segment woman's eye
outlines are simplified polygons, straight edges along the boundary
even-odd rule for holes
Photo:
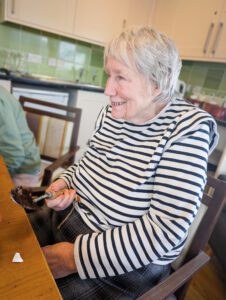
[[[117,80],[122,81],[120,80],[125,80],[125,77],[124,77],[120,75],[118,75],[117,78]]]

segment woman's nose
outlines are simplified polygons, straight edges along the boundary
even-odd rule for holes
[[[106,83],[105,90],[105,95],[110,96],[114,96],[116,93],[116,89],[112,79],[110,78],[108,78]]]

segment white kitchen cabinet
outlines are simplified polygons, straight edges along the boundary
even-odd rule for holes
[[[152,7],[153,0],[113,0],[77,0],[77,4],[75,17],[74,24],[74,33],[78,38],[100,44],[104,45],[113,37],[120,32],[125,28],[135,25],[147,25]]]
[[[74,35],[79,38],[87,41],[104,45],[106,43],[117,33],[121,31],[126,24],[126,20],[127,14],[129,7],[129,0],[113,0],[77,0],[77,4],[75,17],[74,22]]]
[[[82,109],[82,113],[79,132],[78,140],[78,144],[80,148],[76,155],[76,160],[79,160],[81,158],[87,147],[88,140],[90,139],[92,134],[95,127],[95,123],[99,113],[104,106],[109,103],[109,97],[102,93],[78,90],[77,94],[76,107],[77,107]]]
[[[1,21],[8,21],[51,32],[77,39],[101,45],[105,45],[109,40],[124,28],[134,25],[147,25],[152,7],[153,0],[93,0],[38,0],[0,0],[0,17]]]
[[[40,0],[36,1],[32,0],[0,0],[1,8],[1,20],[8,21],[40,29],[47,31],[56,33],[64,35],[71,35],[73,30],[73,24],[75,11],[76,1],[78,0]]]
[[[166,33],[174,40],[180,51],[181,57],[184,59],[226,62],[226,0],[189,0],[191,1],[183,0],[156,0],[155,3],[154,13],[150,19],[150,24],[161,31]]]
[[[126,27],[137,26],[148,25],[149,19],[152,14],[154,6],[153,3],[154,5],[155,0],[129,0],[129,8],[126,15]]]
[[[224,2],[224,5],[222,10],[218,24],[218,39],[216,42],[215,49],[215,53],[212,54],[219,59],[221,61],[222,61],[226,62],[226,0]]]

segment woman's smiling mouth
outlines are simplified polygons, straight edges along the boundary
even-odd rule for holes
[[[126,103],[125,101],[123,102],[111,102],[112,107],[114,107],[122,105]]]

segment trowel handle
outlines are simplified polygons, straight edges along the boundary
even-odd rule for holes
[[[47,199],[54,199],[63,194],[66,189],[61,189],[61,190],[54,192],[55,191],[51,192],[46,192],[47,196],[48,194]]]
[[[45,194],[47,199],[54,199],[58,197],[59,195],[63,194],[66,189],[62,189],[56,192],[46,192]],[[81,202],[80,196],[76,194],[75,197],[75,201],[77,202]]]

